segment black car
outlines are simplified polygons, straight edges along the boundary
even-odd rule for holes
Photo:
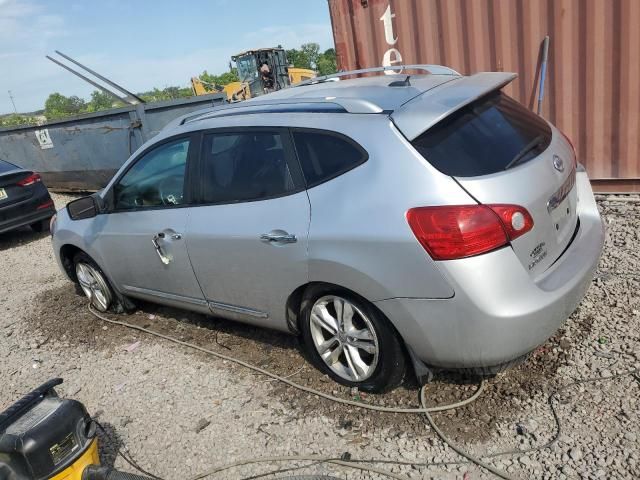
[[[39,174],[19,167],[6,161],[0,160],[0,233],[15,229],[29,224],[33,230],[39,232],[48,230],[50,219],[55,213],[55,207],[50,195]]]

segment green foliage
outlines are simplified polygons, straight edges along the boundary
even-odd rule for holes
[[[0,127],[12,127],[17,126],[38,125],[37,117],[16,114],[12,114],[4,117],[0,117]]]
[[[319,45],[316,43],[308,43],[301,46],[301,51],[304,58],[308,59],[309,63],[313,69],[317,68],[317,63],[320,57]]]
[[[137,95],[146,102],[152,102],[189,97],[193,95],[191,88],[173,86],[162,89],[155,88],[151,91],[141,93]]]
[[[320,48],[318,44],[314,43],[308,43],[303,45],[298,49],[287,50],[287,59],[294,67],[312,69],[317,71],[319,75],[325,75],[337,72],[336,55],[335,49],[331,48],[320,54]]]
[[[76,115],[123,107],[125,104],[108,94],[98,90],[92,92],[90,101],[86,102],[82,99],[76,96],[67,97],[59,93],[54,93],[49,96],[45,103],[45,107],[44,114],[47,120],[53,120]],[[174,87],[176,86],[162,89],[155,88],[151,91],[145,92],[138,94],[144,101],[151,102],[183,98],[192,96],[192,92],[190,88]]]
[[[91,95],[91,100],[87,103],[86,108],[86,112],[95,112],[108,109],[121,107],[125,105],[113,97],[113,96],[98,90],[94,90]]]
[[[300,68],[313,69],[314,65],[309,55],[309,51],[308,47],[305,51],[305,46],[310,44],[305,44],[299,49],[295,49],[287,50],[286,53],[289,64],[295,67]]]
[[[336,53],[334,48],[330,48],[320,55],[317,61],[316,65],[316,69],[319,75],[327,75],[332,74],[337,72],[337,68]]]
[[[56,119],[80,114],[85,112],[87,107],[86,102],[82,99],[76,96],[67,97],[59,93],[52,93],[45,102],[45,115],[48,120]]]

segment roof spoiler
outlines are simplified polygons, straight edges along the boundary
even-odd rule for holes
[[[412,99],[394,112],[391,117],[397,128],[411,141],[436,124],[454,112],[492,91],[500,89],[518,77],[516,73],[500,72],[482,72],[454,79],[438,87],[427,91]]]

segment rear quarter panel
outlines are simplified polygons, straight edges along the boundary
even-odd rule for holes
[[[449,177],[438,172],[416,153],[385,115],[335,115],[325,127],[316,123],[314,127],[337,131],[355,140],[368,152],[369,158],[365,163],[342,175],[308,190],[311,206],[311,221],[309,237],[309,267],[310,281],[322,281],[346,287],[372,301],[398,297],[435,298],[451,298],[455,293],[441,274],[436,264],[416,240],[405,218],[406,211],[412,207],[433,205],[474,203],[472,199]]]

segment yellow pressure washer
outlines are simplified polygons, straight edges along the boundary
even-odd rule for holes
[[[54,388],[64,382],[59,377],[45,383],[28,394],[0,414],[0,480],[150,480],[150,478],[117,471],[109,467],[101,466],[98,451],[97,426],[81,403],[75,400],[59,398]]]

